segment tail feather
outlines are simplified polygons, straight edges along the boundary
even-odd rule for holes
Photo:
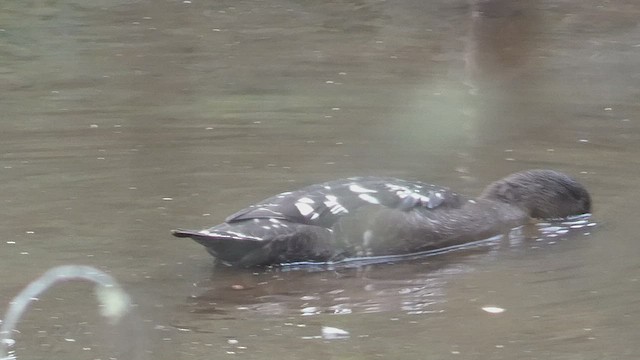
[[[198,235],[198,232],[196,231],[184,229],[174,229],[176,230],[171,230],[172,235],[176,237],[183,238],[187,237],[196,236]]]
[[[253,219],[255,220],[232,223],[224,223],[201,231],[184,229],[173,230],[172,234],[177,237],[187,237],[192,239],[205,247],[210,254],[225,263],[245,267],[265,265],[291,261],[314,260],[328,259],[333,253],[333,231],[323,227],[280,221],[272,221],[272,219]]]
[[[262,239],[248,235],[226,231],[211,231],[205,230],[199,231],[183,229],[172,230],[172,234],[177,237],[182,238],[188,237],[206,247],[208,252],[215,257],[226,263],[235,264],[242,260],[248,254],[265,245]]]
[[[200,231],[185,229],[176,229],[171,231],[175,237],[184,238],[186,237],[191,238],[197,241],[200,240],[204,241],[229,240],[263,241],[263,239],[258,237],[253,236],[231,231],[218,231],[200,230]]]

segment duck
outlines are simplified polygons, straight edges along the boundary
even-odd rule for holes
[[[228,216],[223,223],[203,230],[176,229],[171,233],[178,238],[190,238],[203,245],[210,254],[225,265],[240,267],[252,267],[304,262],[321,263],[334,262],[349,258],[411,254],[457,246],[493,237],[538,219],[562,219],[591,213],[591,196],[584,186],[569,175],[554,170],[534,169],[514,173],[492,183],[476,198],[465,197],[447,188],[418,181],[411,181],[388,177],[364,176],[334,180],[275,195]]]

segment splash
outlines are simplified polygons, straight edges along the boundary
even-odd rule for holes
[[[87,280],[96,284],[96,296],[100,304],[100,312],[111,324],[115,325],[129,312],[131,303],[129,297],[122,289],[115,279],[102,271],[88,266],[67,265],[53,268],[47,271],[40,277],[32,282],[11,301],[0,328],[0,360],[15,360],[15,354],[9,354],[9,349],[15,342],[11,336],[22,316],[31,302],[55,284],[59,282],[78,279]]]

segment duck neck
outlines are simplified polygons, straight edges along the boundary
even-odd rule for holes
[[[490,198],[482,197],[476,198],[478,199],[468,201],[463,207],[463,211],[478,214],[482,213],[485,215],[480,217],[487,223],[491,223],[490,219],[494,219],[494,222],[513,227],[525,224],[530,220],[528,213],[524,210],[517,206],[506,202]]]

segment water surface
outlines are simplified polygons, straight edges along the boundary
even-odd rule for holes
[[[0,5],[0,167],[1,271],[0,304],[5,304],[28,282],[52,266],[72,263],[96,266],[119,279],[137,304],[134,328],[111,330],[99,317],[89,284],[64,284],[34,303],[15,337],[18,359],[104,359],[144,354],[153,359],[268,358],[293,359],[413,359],[436,358],[483,359],[636,359],[640,318],[637,220],[640,198],[637,183],[640,173],[640,71],[640,6],[633,1],[356,1],[60,1],[39,4],[8,2]],[[234,270],[214,267],[208,254],[195,242],[170,237],[169,229],[208,227],[223,220],[226,215],[275,193],[344,176],[377,175],[428,181],[473,196],[494,179],[527,168],[551,168],[573,174],[589,188],[594,198],[596,227],[582,228],[554,238],[542,237],[530,228],[514,242],[504,239],[491,246],[396,264],[321,271]],[[323,326],[349,331],[349,338],[328,340],[321,337]],[[498,315],[483,311],[488,305],[506,310]]]

